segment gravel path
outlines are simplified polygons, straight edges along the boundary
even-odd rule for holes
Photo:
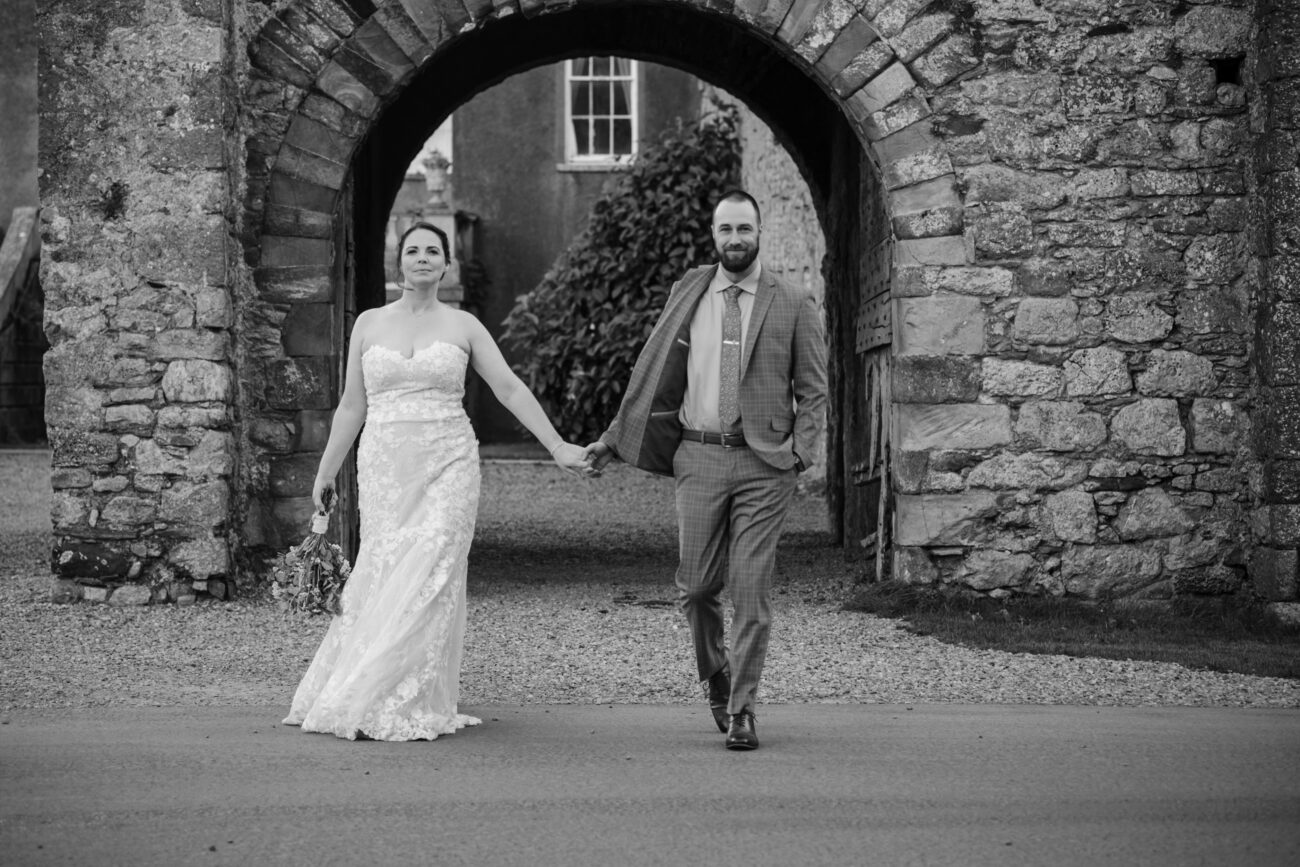
[[[547,465],[493,461],[484,465],[484,486],[475,546],[471,555],[469,629],[462,680],[462,703],[697,703],[686,625],[672,604],[675,545],[671,482],[619,467],[593,483],[570,479]],[[124,609],[86,604],[56,605],[43,600],[48,591],[48,454],[0,451],[0,621],[0,711],[97,706],[285,705],[327,625],[322,618],[286,617],[270,604],[253,601]],[[762,696],[768,702],[970,702],[1146,706],[1300,707],[1300,681],[1195,671],[1173,664],[1029,655],[961,648],[907,633],[888,620],[839,608],[854,579],[853,567],[825,543],[824,506],[814,498],[799,499],[778,558],[775,625]]]

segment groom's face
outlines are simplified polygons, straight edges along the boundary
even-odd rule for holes
[[[716,207],[713,217],[713,236],[720,261],[727,271],[738,274],[746,272],[758,257],[760,242],[760,228],[754,207],[747,201],[737,201],[725,200]]]

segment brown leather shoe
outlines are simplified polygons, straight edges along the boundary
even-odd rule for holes
[[[727,750],[750,750],[757,749],[759,744],[756,732],[755,719],[754,715],[748,708],[731,716],[725,743]]]
[[[720,732],[727,733],[729,724],[729,716],[727,708],[731,690],[731,685],[729,673],[729,666],[725,665],[711,676],[706,683],[706,691],[712,715]]]

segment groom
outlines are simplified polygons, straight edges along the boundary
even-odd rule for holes
[[[666,305],[636,364],[616,418],[599,440],[586,447],[591,466],[597,473],[615,456],[646,471],[675,476],[680,558],[676,577],[680,604],[691,627],[699,675],[727,749],[750,750],[758,747],[755,720],[756,695],[768,645],[771,615],[769,599],[776,549],[798,474],[816,459],[823,425],[826,383],[826,348],[817,301],[810,292],[795,289],[763,269],[758,259],[761,225],[758,205],[749,194],[739,190],[726,193],[714,207],[712,229],[720,264],[690,270],[673,287]],[[734,611],[730,658],[725,645],[721,591],[730,584]]]

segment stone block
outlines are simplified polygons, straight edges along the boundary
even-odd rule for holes
[[[56,576],[63,579],[76,579],[81,578],[106,580],[124,577],[130,571],[133,559],[128,551],[117,543],[105,541],[84,541],[65,539],[56,542],[52,552],[53,570]]]
[[[228,359],[230,352],[230,334],[225,331],[215,331],[204,328],[187,329],[171,329],[160,331],[153,335],[149,342],[148,355],[151,360],[162,361],[184,358],[206,359],[212,361],[222,361]]]
[[[57,579],[52,582],[49,601],[56,604],[66,604],[76,602],[82,598],[82,586],[75,581],[63,579]]]
[[[153,522],[158,518],[158,501],[152,497],[143,497],[130,494],[120,494],[111,498],[104,506],[100,514],[99,523],[110,529],[134,529]]]
[[[1131,177],[1132,191],[1133,195],[1141,197],[1158,196],[1192,196],[1199,195],[1201,191],[1200,175],[1195,172],[1189,171],[1142,170],[1133,173]]]
[[[1033,224],[1023,206],[1010,203],[991,203],[967,208],[965,222],[975,250],[979,253],[994,259],[1023,257],[1032,253],[1034,245]]]
[[[1233,454],[1239,445],[1239,422],[1240,412],[1231,401],[1202,398],[1198,398],[1193,401],[1189,423],[1193,452],[1224,454]]]
[[[900,547],[895,550],[892,564],[893,568],[892,578],[897,582],[910,585],[933,585],[939,582],[939,573],[925,548],[915,547]]]
[[[1261,439],[1261,451],[1277,458],[1300,458],[1300,410],[1300,387],[1261,388],[1260,413],[1262,420],[1258,427]]]
[[[1241,275],[1249,258],[1244,239],[1239,235],[1213,235],[1195,238],[1185,250],[1184,257],[1189,277],[1200,282],[1223,284],[1229,283]]]
[[[152,599],[152,592],[149,587],[137,584],[128,584],[116,588],[108,599],[108,605],[123,607],[148,605]]]
[[[1172,399],[1146,398],[1121,408],[1112,421],[1111,428],[1113,435],[1136,454],[1151,454],[1165,456],[1176,456],[1186,453],[1186,434],[1179,417],[1177,402]]]
[[[983,304],[978,298],[954,295],[894,299],[895,352],[899,355],[965,355],[982,353],[985,348],[986,319]]]
[[[171,549],[167,554],[167,559],[176,569],[178,574],[197,580],[203,580],[216,576],[226,576],[229,572],[230,561],[227,545],[223,540],[212,537],[199,537],[182,542]]]
[[[1124,541],[1135,541],[1157,537],[1175,536],[1190,532],[1195,525],[1178,504],[1176,504],[1162,488],[1147,488],[1132,495],[1120,510],[1112,526]]]
[[[1181,350],[1169,351],[1155,348],[1147,357],[1147,369],[1138,375],[1136,382],[1139,393],[1148,395],[1185,397],[1192,395],[1205,395],[1214,391],[1217,385],[1213,364],[1208,358]]]
[[[275,170],[304,180],[308,182],[336,189],[341,189],[348,170],[348,166],[297,148],[291,145],[285,144],[278,151],[275,162]]]
[[[328,410],[315,411],[305,410],[297,414],[296,429],[296,435],[292,442],[292,447],[294,451],[315,452],[323,451],[327,444],[332,417],[332,411]]]
[[[1227,549],[1231,547],[1231,540],[1202,531],[1189,533],[1164,540],[1157,546],[1163,550],[1163,564],[1165,569],[1173,571],[1187,570],[1210,565],[1218,562],[1224,558]]]
[[[1086,492],[1073,490],[1048,495],[1043,502],[1041,523],[1045,535],[1066,542],[1093,544],[1097,538],[1097,517],[1093,497]]]
[[[1253,549],[1248,566],[1248,575],[1256,594],[1268,601],[1289,601],[1298,599],[1298,585],[1300,570],[1298,563],[1299,552],[1294,549],[1279,549],[1260,546]]]
[[[797,53],[809,63],[814,64],[832,45],[843,28],[857,17],[857,7],[846,0],[832,0],[821,5],[807,4],[800,7],[798,12],[789,16],[778,33],[779,38],[794,46]],[[792,25],[793,30],[787,30],[786,24]]]
[[[1015,422],[1015,435],[1032,448],[1048,448],[1053,451],[1088,451],[1106,442],[1106,421],[1095,412],[1084,412],[1083,404],[1069,400],[1036,400],[1021,407],[1021,414]]]
[[[1119,351],[1105,346],[1073,352],[1064,365],[1064,371],[1067,395],[1073,397],[1096,397],[1128,394],[1131,390],[1132,384],[1125,355]]]
[[[1300,461],[1275,459],[1265,468],[1265,495],[1268,501],[1274,502],[1291,503],[1300,502]]]
[[[1300,547],[1300,504],[1272,504],[1263,506],[1255,510],[1253,521],[1255,525],[1255,533],[1264,544],[1282,548]]]
[[[322,304],[300,303],[291,307],[281,326],[282,345],[286,354],[290,356],[331,356],[335,353],[334,304]]]
[[[130,433],[140,436],[148,436],[152,433],[156,418],[156,412],[147,406],[135,404],[126,404],[107,407],[104,412],[104,426],[107,430],[119,433]]]
[[[432,56],[436,47],[444,40],[445,34],[437,17],[428,6],[424,7],[423,21],[417,22],[410,14],[406,6],[415,7],[421,5],[413,2],[403,3],[399,2],[378,6],[372,18],[401,50],[412,66],[417,68]],[[430,28],[431,20],[438,22]]]
[[[846,106],[852,115],[860,121],[864,121],[871,115],[898,101],[915,87],[916,83],[907,69],[902,63],[894,62],[852,94],[846,102]]]
[[[895,157],[882,165],[882,180],[888,190],[912,186],[936,179],[953,177],[953,166],[946,147],[939,145]],[[945,207],[960,207],[960,200],[955,197]]]
[[[200,359],[181,359],[169,363],[161,383],[164,395],[170,403],[226,402],[230,399],[232,383],[231,371],[225,364]]]
[[[825,80],[834,81],[873,45],[877,43],[879,36],[868,20],[860,15],[853,15],[815,62],[815,67]],[[859,86],[887,65],[888,55],[883,63],[858,83]]]
[[[1159,552],[1133,545],[1072,545],[1063,553],[1061,571],[1067,593],[1091,599],[1107,600],[1128,597],[1155,583],[1162,573]]]
[[[1008,397],[1034,397],[1053,398],[1059,396],[1063,388],[1064,376],[1061,368],[1024,361],[984,358],[982,366],[982,390],[989,395]]]
[[[919,81],[932,90],[939,88],[961,74],[978,66],[980,62],[977,56],[974,42],[970,35],[963,33],[955,33],[914,60],[910,66]]]
[[[328,303],[334,297],[332,265],[322,265],[275,268],[259,268],[255,270],[254,277],[262,299],[274,303]]]
[[[1190,334],[1232,333],[1240,330],[1245,318],[1245,301],[1234,291],[1214,289],[1210,290],[1191,290],[1179,293],[1177,300],[1178,309],[1175,322],[1179,328]]]
[[[1158,306],[1158,296],[1153,293],[1135,293],[1113,296],[1107,300],[1106,317],[1106,332],[1117,340],[1134,343],[1162,340],[1172,332],[1174,321],[1173,317]]]
[[[265,396],[269,406],[276,409],[326,409],[331,407],[333,401],[330,393],[331,373],[330,359],[318,357],[282,359],[272,362],[267,371]]]
[[[89,471],[82,467],[68,468],[61,468],[57,467],[52,470],[50,478],[52,490],[74,489],[90,487],[92,483],[92,477]]]
[[[1079,305],[1071,298],[1025,298],[1018,304],[1013,325],[1012,336],[1017,342],[1048,345],[1066,345],[1074,342],[1079,337]]]
[[[999,510],[996,497],[987,491],[956,494],[899,495],[896,499],[895,522],[896,526],[895,541],[899,546],[974,545],[986,540],[992,532],[994,520]]]
[[[877,8],[873,16],[871,4],[864,7],[864,14],[874,18],[877,29],[886,37],[892,37],[902,32],[909,21],[928,5],[929,0],[887,0],[887,2],[874,4]]]
[[[895,57],[892,47],[885,40],[877,40],[866,46],[836,74],[830,84],[841,98],[846,98],[868,81],[876,76],[894,61]]]
[[[1088,475],[1088,465],[1084,462],[1063,460],[1052,456],[1030,453],[1020,454],[1001,454],[979,464],[972,469],[966,479],[967,484],[973,488],[1034,491],[1041,490],[1059,490],[1081,483]]]
[[[893,417],[894,431],[892,439],[897,448],[907,451],[919,451],[931,449],[975,449],[998,448],[1011,442],[1010,411],[1006,406],[978,404],[945,404],[941,405],[897,404]]]
[[[1172,577],[1174,592],[1178,595],[1221,595],[1234,593],[1242,583],[1242,570],[1221,564],[1214,564],[1173,573]]]
[[[921,123],[931,116],[932,111],[927,100],[915,93],[911,93],[900,100],[866,118],[861,127],[869,142],[877,142]]]
[[[933,404],[953,402],[973,402],[978,396],[980,389],[980,365],[975,359],[957,356],[900,356],[893,360],[891,398],[899,403]]]
[[[1253,27],[1253,16],[1250,8],[1229,8],[1216,5],[1192,6],[1186,14],[1176,20],[1174,26],[1175,48],[1182,53],[1193,56],[1212,58],[1244,56],[1251,47],[1250,35]]]
[[[894,245],[894,263],[899,267],[936,265],[941,266],[951,265],[955,266],[966,265],[969,260],[964,240],[960,236],[898,241]]]
[[[960,234],[963,228],[964,213],[962,207],[938,208],[922,213],[898,216],[891,219],[895,237],[899,239],[912,239],[949,236]]]
[[[111,591],[108,587],[88,585],[82,588],[82,599],[89,603],[105,603]]]
[[[998,164],[989,162],[961,168],[960,173],[966,188],[966,201],[968,205],[999,203],[1010,203],[1033,209],[1050,209],[1063,203],[1066,198],[1066,189],[1058,175],[1015,170]]]
[[[1033,557],[1026,553],[1018,553],[986,548],[980,548],[967,554],[956,576],[958,582],[978,591],[989,591],[998,588],[1014,588],[1024,586],[1031,578],[1036,565]]]
[[[1086,72],[1079,75],[1067,77],[1062,82],[1062,106],[1067,117],[1075,120],[1100,121],[1107,115],[1126,115],[1132,110],[1133,90],[1127,77]]]
[[[956,187],[956,176],[951,173],[923,181],[916,184],[895,189],[891,195],[892,215],[896,217],[900,216],[921,214],[940,209],[960,208],[962,202]]]
[[[1081,169],[1071,178],[1068,188],[1069,198],[1075,201],[1092,201],[1102,199],[1121,198],[1127,196],[1130,191],[1129,173],[1126,169],[1118,168],[1108,169]]]
[[[1260,348],[1261,374],[1268,383],[1275,385],[1291,385],[1300,384],[1300,305],[1292,302],[1280,302],[1265,308],[1261,316],[1261,333]]]
[[[330,61],[319,73],[314,83],[314,87],[362,117],[370,117],[379,105],[379,97],[336,59]]]
[[[181,480],[161,492],[160,518],[172,524],[183,524],[204,527],[215,527],[228,521],[230,508],[230,493],[228,484],[222,480],[195,483]]]
[[[279,498],[310,497],[320,459],[320,453],[300,453],[272,459],[270,463],[269,485],[272,495]]]
[[[902,32],[893,37],[890,41],[900,60],[906,63],[911,61],[937,44],[953,30],[955,19],[951,14],[924,14],[910,21]]]

